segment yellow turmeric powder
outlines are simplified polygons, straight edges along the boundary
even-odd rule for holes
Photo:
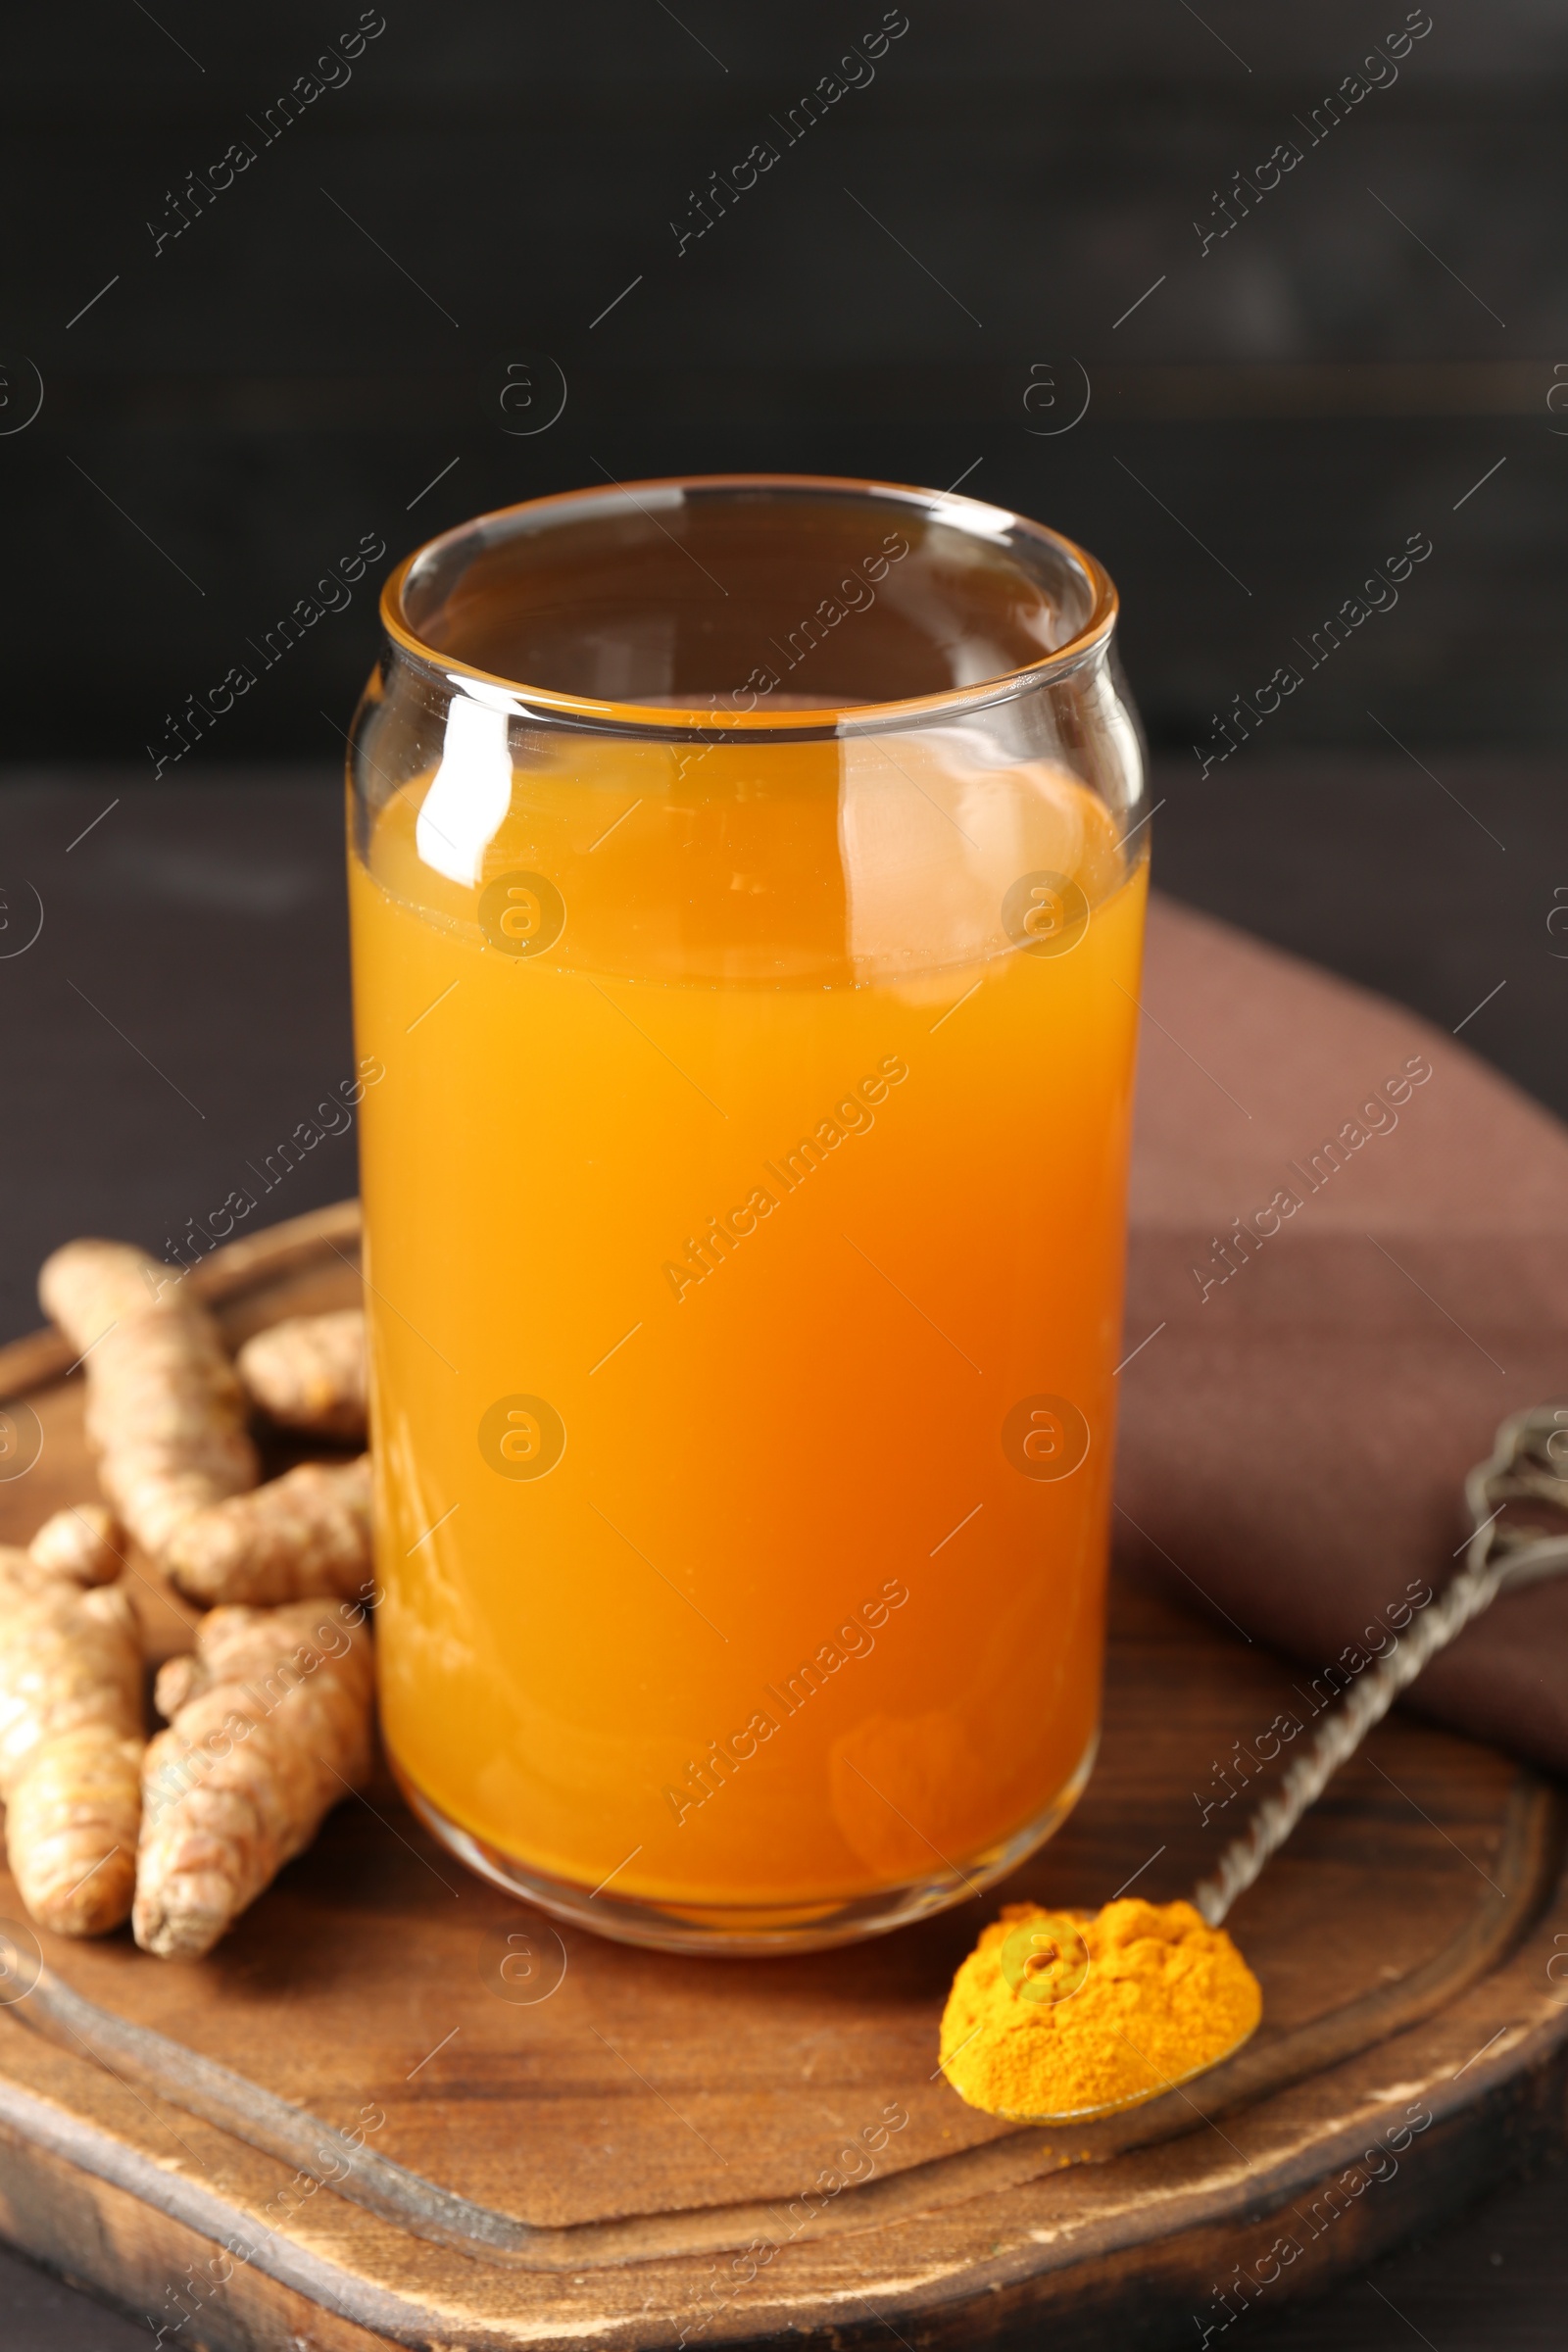
[[[1252,2033],[1261,2015],[1261,1989],[1229,1936],[1183,1900],[1159,1905],[1126,1897],[1098,1912],[1051,1912],[1030,1904],[1006,1906],[958,1970],[943,2016],[940,2040],[942,2067],[963,2100],[985,2112],[1018,2118],[1070,2116],[1142,2103],[1227,2055]]]

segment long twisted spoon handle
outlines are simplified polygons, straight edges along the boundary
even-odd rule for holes
[[[1464,1567],[1383,1659],[1363,1673],[1285,1773],[1278,1788],[1256,1807],[1246,1829],[1223,1851],[1212,1875],[1197,1885],[1192,1901],[1210,1926],[1221,1924],[1239,1895],[1252,1884],[1337,1772],[1425,1666],[1506,1589],[1568,1569],[1568,1537],[1555,1536],[1510,1544],[1498,1538],[1495,1510],[1483,1522],[1479,1510],[1500,1489],[1537,1494],[1560,1483],[1556,1477],[1515,1477],[1515,1464],[1535,1440],[1544,1452],[1563,1427],[1552,1407],[1538,1407],[1503,1424],[1494,1459],[1471,1473],[1466,1489],[1476,1525]]]

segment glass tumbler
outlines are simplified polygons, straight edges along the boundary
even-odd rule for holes
[[[384,1738],[411,1805],[472,1868],[560,1916],[632,1942],[715,1951],[799,1949],[865,1936],[956,1900],[1005,1873],[1058,1826],[1086,1782],[1097,1740],[1136,1017],[1148,847],[1140,737],[1114,655],[1115,590],[1095,559],[1041,525],[966,498],[864,481],[764,475],[617,485],[525,503],[445,532],[397,567],[381,598],[386,645],[355,721],[350,759],[350,862],[358,1052],[383,1071],[364,1097],[362,1148]]]

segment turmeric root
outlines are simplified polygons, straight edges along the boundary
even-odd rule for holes
[[[328,1313],[288,1319],[256,1335],[240,1348],[236,1361],[239,1377],[253,1401],[280,1425],[335,1439],[364,1439],[366,1428],[366,1335],[363,1309],[350,1308]]]
[[[130,1535],[151,1557],[161,1557],[174,1530],[197,1511],[255,1486],[260,1465],[245,1427],[245,1400],[212,1316],[188,1289],[138,1249],[99,1239],[67,1244],[45,1262],[39,1284],[41,1302],[85,1359],[88,1386],[87,1434],[100,1454],[99,1473],[105,1492]]]
[[[172,1536],[164,1562],[173,1582],[190,1597],[205,1603],[279,1604],[314,1595],[332,1594],[347,1598],[368,1593],[371,1576],[369,1456],[363,1455],[346,1464],[305,1463],[279,1478],[190,1517]]]
[[[135,1616],[122,1588],[87,1590],[24,1551],[0,1549],[0,1795],[5,1798],[7,1856],[23,1900],[33,1919],[60,1934],[103,1934],[126,1917],[133,1890],[142,1760],[141,1645]]]
[[[207,1602],[282,1602],[317,1593],[356,1594],[369,1578],[368,1471],[366,1461],[331,1467],[306,1465],[258,1490],[258,1460],[244,1425],[245,1396],[209,1311],[151,1258],[127,1245],[86,1240],[65,1246],[46,1262],[39,1281],[43,1304],[86,1357],[89,1436],[100,1451],[99,1478],[130,1535],[192,1596]],[[303,1320],[304,1324],[343,1323],[343,1316]]]
[[[162,1956],[198,1957],[206,1953],[290,1858],[309,1844],[327,1809],[368,1778],[371,1761],[372,1653],[363,1609],[317,1600],[272,1609],[218,1607],[199,1626],[195,1655],[169,1660],[158,1678],[158,1708],[172,1719],[147,1749],[143,1782],[144,1810],[133,1917],[134,1938],[142,1948]]]
[[[67,1507],[55,1512],[35,1534],[28,1546],[29,1556],[41,1566],[85,1587],[114,1583],[124,1565],[123,1548],[126,1539],[112,1511],[102,1504],[90,1502]]]

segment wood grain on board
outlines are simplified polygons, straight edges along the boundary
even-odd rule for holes
[[[641,1953],[550,1923],[466,1874],[413,1822],[386,1778],[330,1816],[320,1836],[205,1963],[180,1967],[136,1952],[126,1933],[91,1945],[38,1937],[50,1970],[91,2003],[205,2054],[341,2131],[379,2116],[368,2145],[425,2180],[523,2223],[581,2234],[506,2263],[415,2235],[180,2105],[149,2076],[111,2071],[18,1999],[0,2017],[0,2235],[106,2296],[203,2346],[544,2346],[823,2340],[922,2346],[1022,2341],[1047,2324],[1059,2346],[1195,2341],[1240,2304],[1326,2282],[1563,2138],[1568,1901],[1555,1796],[1494,1751],[1397,1718],[1380,1729],[1230,1922],[1265,1988],[1265,2025],[1234,2065],[1130,2117],[1073,2132],[1023,2130],[967,2110],[936,2073],[936,2026],[953,1969],[1002,1898],[1097,1905],[1131,1881],[1155,1899],[1189,1891],[1243,1807],[1201,1816],[1234,1740],[1252,1740],[1292,1698],[1298,1672],[1143,1591],[1115,1592],[1102,1753],[1086,1796],[1058,1838],[991,1896],[854,1950],[744,1963]],[[250,1238],[197,1275],[234,1343],[280,1314],[346,1302],[358,1290],[356,1211],[351,1203]],[[69,1348],[44,1333],[0,1353],[0,1399],[31,1402],[45,1439],[34,1468],[0,1487],[0,1539],[23,1540],[50,1509],[94,1491]],[[191,1612],[135,1563],[150,1658],[189,1645]],[[840,2151],[894,2118],[869,2179],[847,2183]],[[532,1974],[500,1970],[522,1935]],[[7,1882],[0,1916],[22,1917]]]

